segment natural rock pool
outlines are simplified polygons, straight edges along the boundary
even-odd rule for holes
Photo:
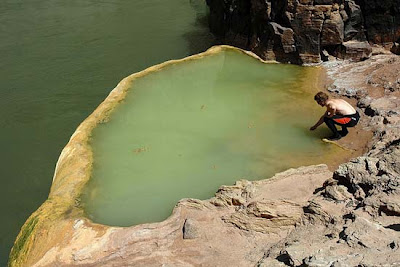
[[[314,67],[304,67],[280,64],[266,64],[240,51],[226,48],[216,48],[202,55],[152,68],[137,75],[125,85],[128,92],[124,100],[113,111],[104,123],[98,125],[92,132],[91,144],[93,152],[93,166],[91,178],[83,194],[83,203],[88,217],[98,223],[110,225],[127,226],[141,223],[161,221],[169,216],[175,204],[182,198],[194,198],[205,199],[211,197],[222,184],[231,184],[240,179],[256,180],[270,177],[275,173],[292,167],[333,161],[339,148],[321,142],[321,137],[328,134],[324,128],[312,133],[308,130],[324,111],[313,100],[314,95],[319,89],[319,69]]]
[[[189,56],[203,51],[210,47],[214,42],[208,27],[207,19],[208,9],[204,0],[134,0],[130,1],[120,0],[95,1],[91,0],[36,0],[32,1],[16,0],[0,2],[1,25],[0,38],[0,145],[1,149],[0,156],[0,212],[4,219],[0,221],[0,266],[6,266],[11,248],[21,227],[31,214],[47,199],[51,185],[54,168],[60,153],[77,127],[102,101],[119,80],[128,75],[164,61]]]

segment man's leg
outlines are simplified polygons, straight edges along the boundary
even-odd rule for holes
[[[333,132],[333,136],[327,139],[334,140],[338,140],[342,137],[341,136],[338,131],[332,118],[324,117],[324,121],[328,128]]]
[[[358,122],[360,117],[358,112],[355,112],[357,113],[349,116],[336,115],[331,118],[334,126],[336,124],[342,127],[342,130],[338,132],[341,136],[342,137],[346,136],[348,133],[347,127],[354,127]]]
[[[346,136],[348,133],[347,127],[343,125],[341,126],[342,128],[343,129],[339,132],[342,137]]]

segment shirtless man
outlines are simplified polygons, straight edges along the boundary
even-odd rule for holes
[[[321,106],[327,108],[326,112],[321,117],[315,125],[310,128],[311,131],[315,130],[318,127],[324,122],[333,133],[333,137],[332,135],[328,140],[338,140],[348,134],[347,127],[354,127],[358,122],[360,117],[358,112],[347,102],[343,100],[339,99],[329,99],[328,95],[322,92],[318,92],[314,97],[314,100]],[[341,131],[338,131],[335,124],[340,125],[342,129]]]

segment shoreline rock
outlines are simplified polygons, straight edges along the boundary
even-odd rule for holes
[[[342,165],[332,174],[325,164],[292,169],[276,175],[270,179],[253,182],[242,180],[231,186],[222,186],[213,198],[208,200],[184,199],[177,204],[172,215],[164,222],[127,227],[111,227],[95,224],[83,216],[79,203],[65,203],[64,196],[57,191],[67,176],[57,177],[48,200],[30,218],[24,226],[14,246],[9,266],[124,266],[128,265],[141,266],[356,266],[395,266],[400,263],[400,205],[400,91],[385,89],[385,85],[396,77],[400,62],[398,57],[390,55],[378,55],[359,63],[347,61],[326,62],[325,67],[337,93],[351,96],[365,115],[363,125],[374,133],[368,152]],[[77,145],[65,149],[64,159],[57,164],[57,172],[62,172],[63,164],[71,164],[70,153],[80,152],[81,146]],[[81,133],[85,131],[81,126],[70,140],[82,141]],[[64,189],[62,193],[71,196],[72,202],[78,198],[72,189]],[[375,76],[381,73],[387,73],[385,77],[377,80]],[[104,120],[100,115],[95,115],[96,120]],[[90,164],[79,162],[88,168]],[[107,111],[111,109],[104,102]],[[348,93],[350,87],[353,91]]]
[[[400,195],[400,127],[399,118],[400,104],[398,92],[385,90],[384,85],[388,79],[397,79],[397,74],[389,75],[391,69],[400,67],[399,63],[393,63],[400,59],[392,55],[377,55],[366,61],[356,63],[347,61],[327,62],[325,66],[338,94],[354,98],[359,106],[367,116],[364,127],[368,127],[374,134],[369,150],[365,155],[358,157],[340,165],[331,178],[325,182],[324,187],[309,200],[308,206],[304,207],[304,213],[302,223],[285,238],[268,250],[257,266],[400,266],[399,244],[400,240],[400,215],[399,211]],[[372,86],[369,82],[370,76],[379,70],[389,74],[379,84]],[[352,87],[357,93],[348,94],[347,87]]]
[[[247,266],[258,261],[263,255],[266,248],[285,237],[301,222],[302,206],[307,204],[307,200],[313,193],[315,187],[322,186],[323,181],[332,176],[326,165],[318,165],[289,170],[279,174],[269,180],[251,181],[242,180],[231,186],[222,186],[215,197],[204,201],[193,199],[183,199],[177,204],[171,217],[161,223],[144,224],[131,227],[108,227],[94,224],[86,219],[66,219],[64,228],[69,230],[60,242],[43,254],[37,262],[33,262],[32,266],[63,266],[76,265],[99,266],[159,266],[163,265],[176,266]],[[299,180],[303,179],[300,188],[291,186]],[[286,197],[281,197],[282,191]]]

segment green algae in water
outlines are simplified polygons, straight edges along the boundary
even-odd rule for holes
[[[88,216],[96,222],[109,225],[127,226],[141,223],[162,221],[170,215],[175,204],[182,198],[206,199],[212,197],[220,185],[229,185],[240,179],[256,180],[271,177],[275,173],[291,167],[327,162],[333,149],[320,141],[321,134],[308,131],[322,111],[312,98],[317,91],[315,69],[297,66],[278,64],[265,64],[245,54],[229,50],[199,59],[169,65],[134,81],[125,100],[112,114],[109,122],[99,125],[93,132],[92,142],[94,157],[93,173],[84,197],[85,207]]]

